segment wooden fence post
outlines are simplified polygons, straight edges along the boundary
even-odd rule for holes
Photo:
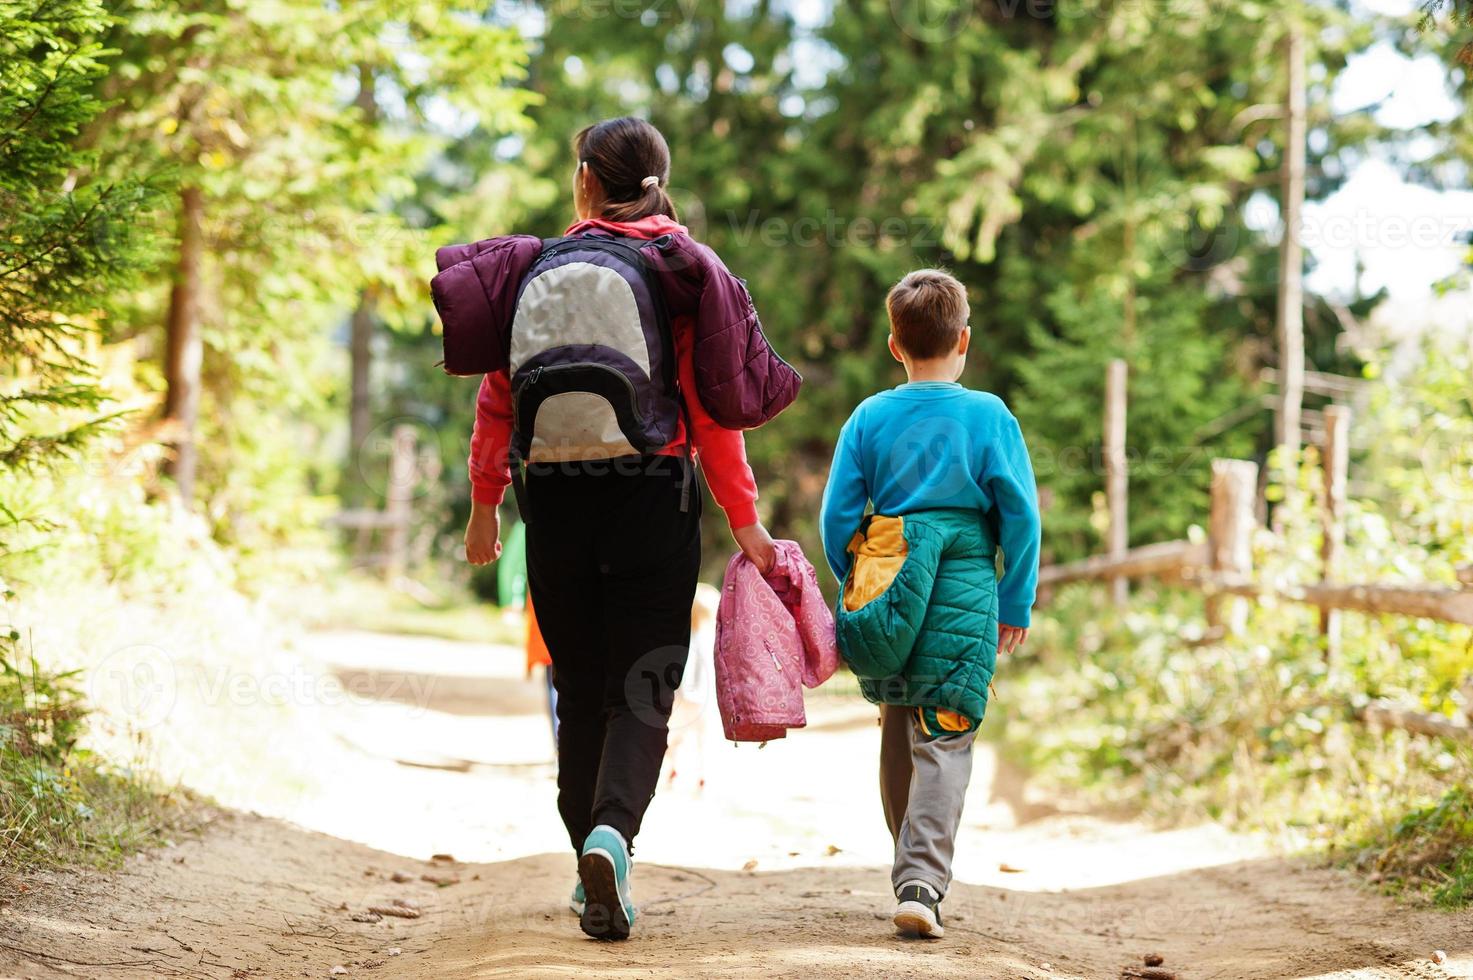
[[[1209,523],[1209,567],[1215,574],[1235,578],[1247,578],[1252,572],[1251,536],[1255,523],[1254,499],[1256,495],[1258,467],[1252,460],[1214,459],[1211,465],[1211,505]],[[1247,603],[1240,599],[1213,595],[1207,599],[1207,616],[1210,627],[1224,626],[1231,632],[1241,631],[1246,624]]]
[[[1322,464],[1324,479],[1324,500],[1321,513],[1322,525],[1322,580],[1329,584],[1337,579],[1345,535],[1343,523],[1348,475],[1350,407],[1331,404],[1324,411],[1325,432],[1322,448]],[[1326,658],[1333,660],[1339,657],[1341,642],[1341,616],[1338,610],[1326,608],[1320,611],[1321,632],[1325,639]]]
[[[1103,457],[1106,481],[1106,497],[1109,522],[1107,532],[1107,555],[1117,559],[1123,557],[1128,549],[1128,479],[1126,453],[1127,367],[1125,361],[1117,358],[1107,364],[1103,429]],[[1123,577],[1114,577],[1111,581],[1112,598],[1116,606],[1124,606],[1128,597],[1128,581]]]
[[[385,578],[392,582],[404,574],[407,556],[412,498],[416,481],[417,459],[416,434],[413,425],[401,424],[395,426],[392,432],[392,445],[386,492],[385,510],[388,521],[385,538]]]

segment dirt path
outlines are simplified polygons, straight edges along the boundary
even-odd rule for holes
[[[888,924],[887,850],[872,778],[877,734],[868,708],[847,698],[815,699],[809,730],[763,749],[708,743],[703,761],[691,749],[699,722],[687,725],[677,781],[657,799],[641,839],[635,894],[642,910],[634,940],[616,946],[585,940],[563,904],[574,870],[552,806],[551,761],[537,685],[520,679],[514,653],[419,640],[330,633],[312,639],[312,658],[363,696],[335,700],[323,713],[337,747],[321,781],[264,815],[222,812],[198,838],[131,859],[119,874],[51,873],[32,876],[0,909],[0,977],[330,977],[460,978],[465,977],[923,977],[1112,978],[1146,952],[1157,952],[1184,978],[1473,978],[1473,916],[1397,906],[1335,871],[1307,868],[1212,826],[1167,832],[1054,809],[984,750],[979,759],[943,942],[923,944],[896,939]],[[418,919],[353,920],[397,900],[418,907]],[[454,853],[456,863],[427,860],[436,852]]]

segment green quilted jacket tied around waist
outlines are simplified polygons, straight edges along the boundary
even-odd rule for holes
[[[996,663],[998,632],[996,538],[985,517],[974,510],[937,509],[891,518],[874,515],[866,518],[849,549],[856,554],[836,608],[838,648],[870,702],[918,707],[936,725],[936,708],[963,715],[974,729],[984,716]]]

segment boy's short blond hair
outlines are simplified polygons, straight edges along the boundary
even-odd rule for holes
[[[908,274],[890,290],[886,302],[892,334],[900,348],[912,358],[923,360],[944,356],[955,350],[970,315],[965,288],[959,281],[943,269],[919,269]]]

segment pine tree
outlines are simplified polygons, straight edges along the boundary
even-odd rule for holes
[[[152,258],[155,232],[148,218],[156,189],[124,175],[132,167],[83,147],[79,136],[104,107],[92,92],[109,54],[96,39],[111,23],[101,0],[39,0],[28,3],[0,3],[0,373],[0,467],[26,469],[78,450],[107,417],[106,393],[100,388],[89,358],[102,321],[114,300]]]

